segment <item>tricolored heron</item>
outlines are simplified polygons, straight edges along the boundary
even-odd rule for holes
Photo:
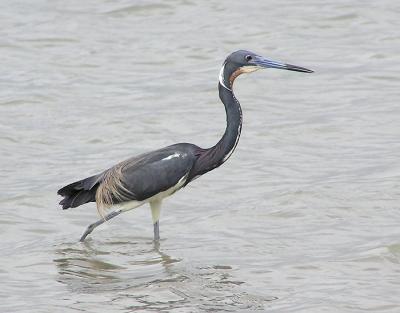
[[[204,149],[190,143],[180,143],[134,157],[126,160],[97,175],[86,178],[68,185],[59,190],[58,194],[64,197],[60,203],[63,209],[73,208],[89,202],[96,202],[98,210],[102,218],[88,227],[79,241],[83,241],[97,226],[122,213],[138,207],[146,203],[150,204],[154,229],[154,239],[159,241],[159,220],[162,200],[179,190],[198,177],[222,165],[231,155],[237,146],[241,131],[242,123],[242,114],[241,107],[232,90],[234,81],[241,73],[249,73],[264,68],[274,68],[309,73],[314,72],[302,67],[269,60],[250,51],[240,50],[229,55],[224,62],[219,74],[219,96],[225,107],[227,123],[226,129],[222,137],[217,144],[210,148]],[[104,216],[104,211],[112,207],[115,209],[110,213]]]

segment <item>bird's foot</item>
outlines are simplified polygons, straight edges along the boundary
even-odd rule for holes
[[[122,213],[124,211],[120,210],[117,210],[110,213],[103,218],[96,222],[88,226],[86,230],[80,239],[80,242],[83,242],[88,235],[98,226],[109,220],[114,217]]]
[[[84,233],[81,237],[79,241],[82,242],[86,239],[86,238],[94,229],[97,226],[96,223],[92,223],[94,224],[89,225]]]

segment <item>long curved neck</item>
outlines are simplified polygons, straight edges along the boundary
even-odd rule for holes
[[[242,112],[241,107],[239,102],[234,95],[232,89],[232,84],[229,84],[229,89],[226,88],[226,86],[222,86],[220,81],[219,86],[219,96],[225,107],[227,124],[225,131],[221,139],[216,145],[209,149],[214,152],[218,158],[220,158],[221,162],[218,166],[225,162],[231,155],[236,147],[238,143],[240,137],[242,125]]]
[[[232,82],[225,84],[224,79],[220,79],[219,88],[219,96],[225,107],[227,124],[224,134],[217,144],[208,149],[202,149],[197,160],[192,173],[194,177],[196,177],[214,169],[224,163],[232,154],[239,140],[242,124],[242,113],[240,104],[232,92]]]

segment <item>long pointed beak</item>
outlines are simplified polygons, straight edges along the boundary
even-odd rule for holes
[[[312,73],[313,71],[309,69],[302,67],[294,65],[279,62],[275,61],[269,60],[260,56],[257,56],[253,58],[253,62],[258,66],[264,68],[272,68],[288,70],[293,71],[308,73]]]

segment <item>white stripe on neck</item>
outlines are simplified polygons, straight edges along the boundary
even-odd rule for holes
[[[224,71],[226,63],[224,63],[220,71],[219,76],[219,81],[222,86],[226,89],[230,91],[233,91],[225,85],[224,78]]]

